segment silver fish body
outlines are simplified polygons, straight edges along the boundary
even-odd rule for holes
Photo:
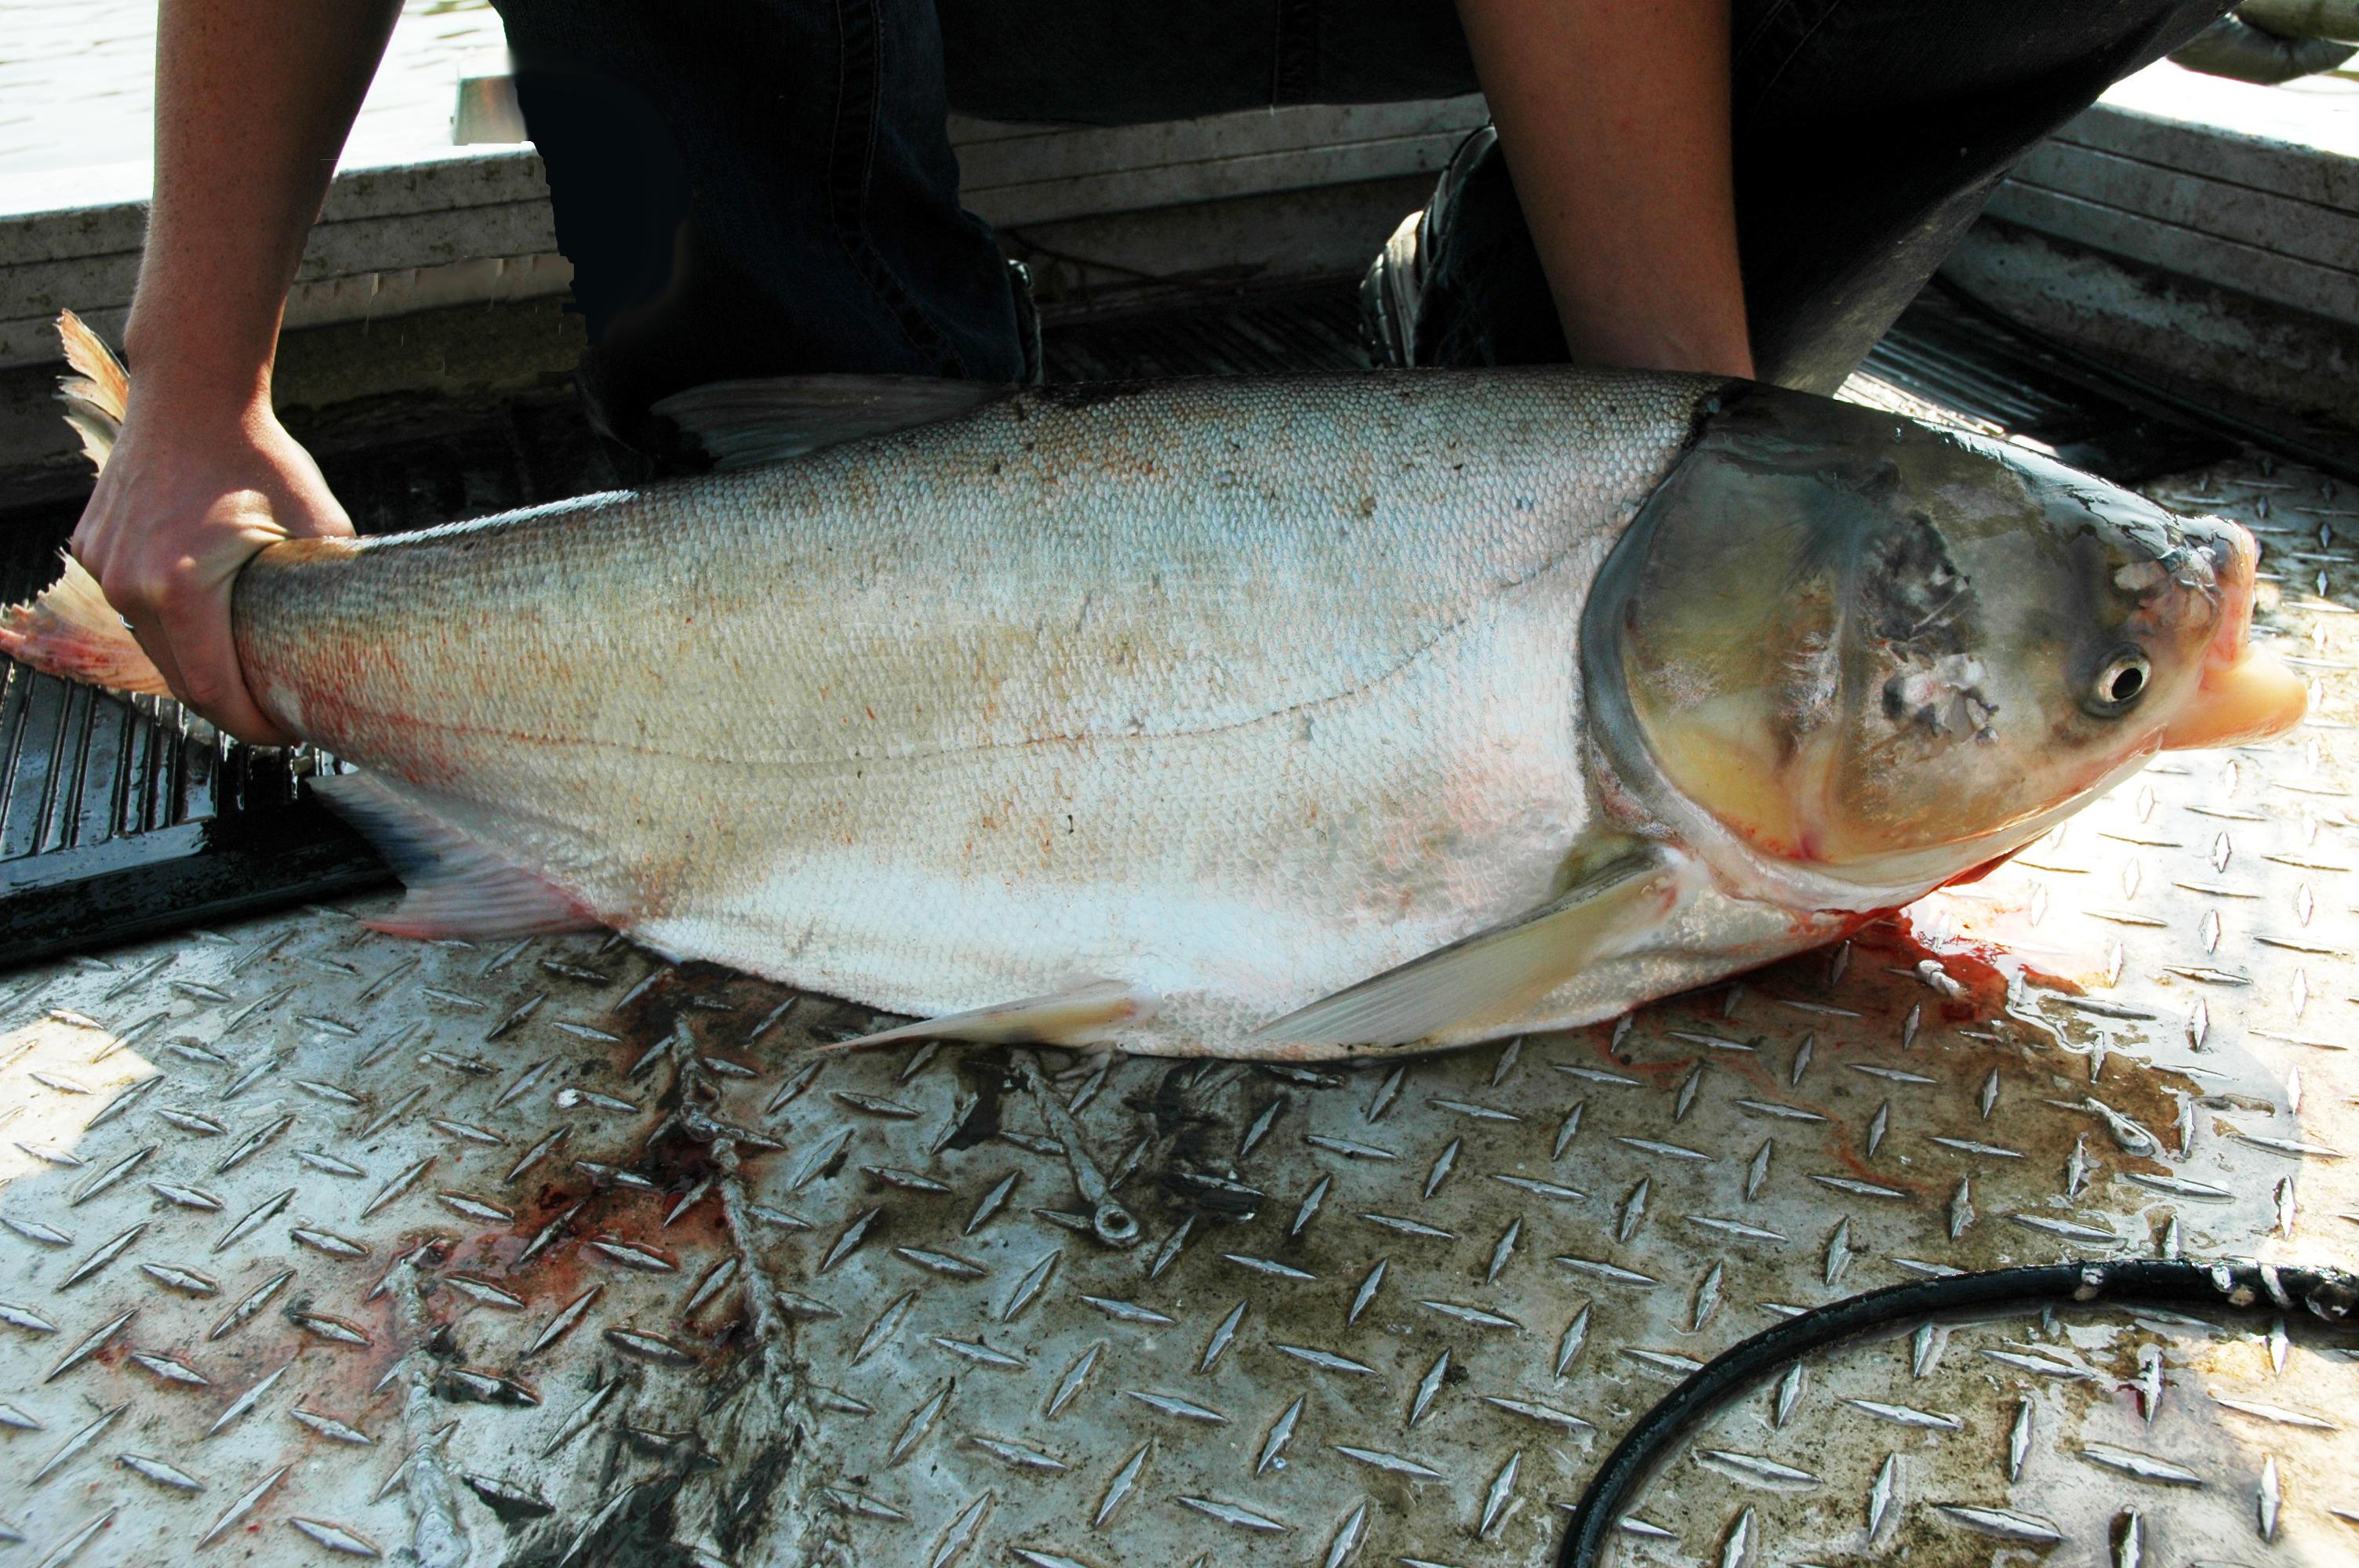
[[[2302,683],[2249,641],[2257,551],[2234,524],[2185,518],[2027,451],[1817,398],[1702,378],[1558,368],[1234,380],[989,394],[961,384],[865,379],[725,384],[671,400],[684,428],[734,470],[378,541],[296,541],[262,551],[238,579],[233,621],[246,683],[274,719],[362,767],[321,787],[392,857],[410,892],[386,928],[434,936],[613,925],[667,953],[724,963],[922,1021],[869,1037],[1113,1043],[1136,1051],[1303,1057],[1444,1044],[1582,1022],[1811,945],[2016,850],[2162,750],[2279,734],[2302,712]],[[0,611],[0,650],[69,676],[154,692],[164,683],[87,574],[72,564],[39,601]],[[103,462],[128,391],[103,344],[64,320],[77,427]]]
[[[236,622],[243,663],[273,717],[394,784],[420,808],[647,943],[904,1013],[935,1015],[1110,980],[1153,1000],[1111,1034],[1134,1051],[1251,1051],[1256,1025],[1540,903],[1594,816],[1576,633],[1591,584],[1623,528],[1683,448],[1712,382],[1609,372],[1201,382],[1108,397],[1027,395],[960,420],[750,470],[583,501],[380,544],[274,549],[241,579]],[[1707,958],[1587,976],[1541,1014],[1571,1022],[1764,955],[1756,931],[1690,934]],[[1758,921],[1799,945],[1825,934],[1777,913]]]

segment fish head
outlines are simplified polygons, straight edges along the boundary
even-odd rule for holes
[[[1870,410],[1763,388],[1743,388],[1706,412],[1689,452],[1646,503],[1601,586],[1602,601],[1584,631],[1584,658],[1619,682],[1618,713],[1668,786],[1764,857],[1877,888],[1932,885],[2019,848],[2166,748],[2228,745],[2282,733],[2301,717],[2306,688],[2279,660],[2250,641],[2257,547],[2233,522],[2180,517],[2147,500],[2020,447]]]

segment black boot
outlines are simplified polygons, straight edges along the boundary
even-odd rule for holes
[[[1494,127],[1486,124],[1462,142],[1445,168],[1427,208],[1404,219],[1369,268],[1360,291],[1361,334],[1371,362],[1379,367],[1505,365],[1562,362],[1569,358],[1553,299],[1520,209]]]

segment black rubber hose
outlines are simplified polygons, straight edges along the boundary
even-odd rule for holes
[[[2303,1312],[2336,1326],[2359,1331],[2359,1276],[2346,1271],[2252,1262],[2132,1260],[2071,1262],[1940,1276],[1854,1296],[1786,1320],[1734,1346],[1695,1372],[1646,1414],[1607,1455],[1574,1510],[1558,1557],[1559,1568],[1594,1568],[1635,1494],[1675,1444],[1720,1405],[1800,1356],[1911,1319],[2010,1307],[2099,1304],[2198,1306],[2253,1313]]]

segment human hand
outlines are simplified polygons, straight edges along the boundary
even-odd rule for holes
[[[239,404],[199,395],[183,395],[145,379],[135,383],[124,424],[72,537],[71,547],[178,697],[218,728],[255,744],[286,744],[295,740],[261,713],[240,669],[230,624],[233,583],[246,560],[275,543],[300,537],[350,536],[354,529],[308,452],[288,434],[262,396]]]

